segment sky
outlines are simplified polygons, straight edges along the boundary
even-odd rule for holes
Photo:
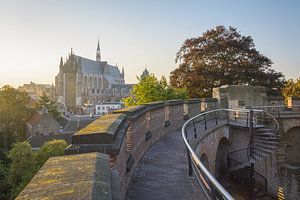
[[[288,78],[300,78],[300,0],[292,0],[206,0],[171,0],[65,0],[0,0],[0,86],[7,84],[15,87],[31,81],[38,83],[54,83],[55,77],[59,70],[59,63],[61,55],[65,60],[72,47],[75,54],[95,60],[98,36],[100,41],[102,59],[125,69],[125,79],[127,83],[137,83],[136,76],[141,74],[145,67],[159,77],[163,75],[169,77],[170,72],[176,68],[175,59],[176,53],[186,39],[200,36],[206,31],[220,25],[236,27],[242,35],[250,35],[254,40],[257,49],[272,60],[274,70],[282,72]]]

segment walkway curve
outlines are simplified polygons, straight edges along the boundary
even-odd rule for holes
[[[180,131],[174,131],[153,145],[145,154],[139,163],[132,177],[132,183],[127,193],[126,198],[128,200],[173,200],[182,199],[186,200],[205,199],[204,195],[195,178],[187,176],[187,165],[186,150]]]

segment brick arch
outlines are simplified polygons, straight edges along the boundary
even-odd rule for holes
[[[284,136],[286,145],[285,146],[285,161],[288,162],[293,162],[291,163],[299,162],[300,158],[300,126],[296,126],[291,128],[285,133],[285,135]]]
[[[300,118],[296,118],[290,119],[291,118],[287,119],[281,119],[280,122],[281,126],[282,124],[283,130],[285,133],[289,131],[291,129],[295,127],[299,127],[300,125]]]
[[[227,126],[223,126],[221,127],[220,127],[209,134],[199,142],[196,148],[196,150],[198,157],[204,153],[208,156],[209,165],[209,169],[212,174],[214,175],[216,170],[215,171],[216,161],[217,152],[220,141],[224,138],[229,139],[230,131],[229,133],[229,129]]]
[[[206,168],[210,171],[209,164],[209,162],[207,154],[203,153],[202,153],[200,157],[201,162],[203,163]]]
[[[218,177],[224,173],[226,173],[227,167],[227,155],[229,151],[230,147],[230,143],[231,144],[227,137],[222,137],[219,141],[216,152],[215,159],[215,173],[216,177]]]

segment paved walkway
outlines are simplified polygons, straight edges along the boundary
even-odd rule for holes
[[[128,190],[126,198],[128,200],[178,200],[182,199],[186,200],[205,199],[202,191],[195,179],[187,176],[187,168],[186,149],[180,132],[176,131],[166,136],[151,147],[145,154],[143,158],[139,163],[133,177],[131,186]]]

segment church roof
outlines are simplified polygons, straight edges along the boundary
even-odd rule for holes
[[[80,56],[74,55],[76,60],[78,61],[80,60],[81,65],[81,69],[82,73],[91,74],[103,74],[108,81],[113,84],[114,83],[116,83],[115,79],[123,79],[123,78],[117,66],[115,66],[107,64],[107,62],[100,62],[96,61],[86,58]]]
[[[82,70],[83,73],[90,74],[101,74],[103,73],[104,65],[106,63],[102,62],[100,63],[96,61],[90,59],[75,55],[75,57],[77,60],[78,61],[80,59]]]

